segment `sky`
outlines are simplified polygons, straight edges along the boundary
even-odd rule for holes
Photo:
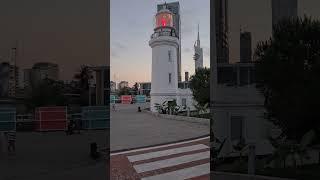
[[[131,85],[135,82],[151,81],[151,49],[148,44],[148,42],[153,31],[153,19],[156,12],[156,5],[165,1],[163,0],[111,0],[111,63],[111,80],[120,81],[129,81]],[[258,42],[268,39],[271,35],[272,14],[271,7],[271,0],[229,0],[229,29],[230,63],[238,62],[240,57],[240,26],[244,30],[252,32],[252,44],[253,50]],[[210,66],[209,60],[210,56],[210,43],[209,39],[210,35],[210,15],[209,0],[180,0],[181,11],[182,37],[182,79],[184,79],[184,72],[189,71],[192,75],[194,72],[193,49],[193,45],[197,35],[197,24],[200,23],[200,34],[201,44],[204,49],[204,65],[208,67]],[[316,0],[298,0],[298,15],[302,16],[305,14],[316,18],[320,18],[320,12],[318,9],[320,6],[320,1]],[[178,0],[169,0],[165,2],[172,2]]]
[[[9,56],[10,48],[15,45],[18,39],[18,54],[17,65],[22,69],[31,67],[36,62],[45,61],[59,64],[60,72],[60,78],[64,80],[70,80],[79,68],[81,64],[98,65],[107,65],[106,57],[107,29],[107,8],[105,0],[12,0],[0,0],[0,56],[4,62],[5,58]]]
[[[250,31],[252,35],[252,47],[254,52],[254,48],[259,41],[263,41],[271,37],[272,28],[272,15],[271,0],[229,0],[229,24],[230,30],[229,34],[230,54],[230,62],[238,62],[240,57],[240,25],[243,30]],[[301,17],[307,15],[319,19],[320,15],[319,6],[320,8],[320,0],[298,0],[298,15]]]
[[[123,80],[128,81],[130,86],[131,85],[136,82],[143,82],[150,81],[151,77],[151,66],[152,60],[151,47],[149,47],[148,43],[153,32],[154,18],[157,11],[157,4],[161,4],[165,2],[164,0],[111,0],[111,20],[110,18],[111,24],[111,57],[110,61],[111,71],[111,79],[118,82]],[[184,0],[180,2],[182,34],[181,35],[181,47],[182,77],[184,80],[184,72],[188,70],[189,74],[194,74],[194,63],[193,59],[194,49],[193,45],[197,38],[197,27],[199,22],[200,28],[200,37],[201,43],[204,53],[204,66],[209,66],[210,56],[210,0]],[[175,2],[175,0],[167,0],[166,3]]]
[[[109,58],[111,59],[111,79],[116,73],[116,80],[126,80],[131,82],[142,81],[149,81],[151,77],[151,48],[147,45],[153,30],[153,19],[156,12],[156,5],[165,1],[163,0],[111,0],[110,19],[110,29],[111,57],[107,57],[108,53],[107,45],[108,23],[106,0],[0,0],[0,62],[9,56],[10,48],[19,40],[17,65],[22,69],[31,67],[35,62],[46,61],[57,63],[60,68],[60,78],[64,80],[70,80],[81,64],[96,65],[106,65]],[[241,24],[248,31],[252,31],[253,48],[258,41],[268,39],[271,34],[271,0],[229,0],[230,50],[230,62],[236,62],[239,58],[239,32]],[[197,24],[200,23],[200,33],[201,43],[204,50],[204,65],[209,66],[210,31],[209,27],[210,15],[209,0],[180,0],[182,18],[182,78],[184,78],[184,71],[194,72],[193,52],[193,45],[197,36]],[[320,18],[320,0],[298,0],[298,12],[300,16],[304,14],[310,15],[316,18]],[[175,0],[166,0],[170,3]]]

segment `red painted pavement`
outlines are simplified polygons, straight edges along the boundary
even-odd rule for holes
[[[179,170],[209,163],[209,158],[199,160],[168,167],[163,168],[149,171],[140,173],[138,173],[133,166],[142,164],[154,162],[167,159],[172,158],[180,157],[186,155],[190,155],[198,153],[205,152],[209,151],[209,138],[205,139],[197,140],[194,142],[189,142],[181,144],[175,145],[169,145],[166,147],[154,147],[151,149],[143,150],[137,150],[137,152],[123,152],[123,154],[116,153],[111,155],[110,161],[111,165],[110,170],[110,180],[139,180],[145,177],[149,177],[166,173],[174,172]],[[176,154],[149,159],[132,162],[128,161],[128,156],[137,155],[153,152],[171,149],[190,146],[194,145],[198,145],[201,144],[208,146],[208,148],[204,149],[195,150],[193,151]],[[209,180],[211,175],[207,174],[190,178],[190,180]]]

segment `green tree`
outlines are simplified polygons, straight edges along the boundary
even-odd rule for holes
[[[169,114],[167,113],[177,114],[181,108],[179,105],[178,106],[175,99],[171,101],[165,101],[161,104],[156,103],[154,106],[155,106],[160,114]]]
[[[191,88],[193,95],[194,99],[196,100],[198,104],[195,106],[203,107],[207,106],[209,104],[210,100],[210,69],[208,68],[203,68],[196,70],[196,73],[190,78]]]
[[[119,89],[118,94],[119,96],[126,95],[131,95],[131,88],[127,87],[122,87],[124,88]]]
[[[132,89],[133,89],[134,95],[137,95],[138,93],[138,83],[135,83]]]
[[[88,105],[89,103],[89,82],[93,77],[91,69],[86,65],[82,65],[78,71],[74,76],[75,79],[79,82],[80,94],[81,99],[80,102],[81,105]]]
[[[89,83],[90,79],[92,79],[93,78],[92,73],[92,72],[89,67],[90,66],[85,65],[82,65],[79,70],[74,76],[75,79],[79,81],[80,88],[84,90],[88,90],[89,88]]]
[[[295,18],[284,20],[277,24],[274,28],[272,37],[266,41],[258,43],[255,51],[256,67],[257,87],[261,90],[265,97],[265,105],[268,117],[272,122],[280,127],[288,139],[299,141],[304,134],[315,127],[319,127],[320,114],[318,112],[318,107],[320,107],[320,85],[319,81],[320,73],[320,22],[305,16],[304,18]]]
[[[37,85],[33,87],[31,91],[28,91],[28,94],[26,100],[27,107],[30,109],[34,109],[35,107],[46,106],[65,106],[66,104],[66,99],[63,93],[64,88],[63,83],[63,82],[56,81],[49,79],[45,79],[40,81]]]

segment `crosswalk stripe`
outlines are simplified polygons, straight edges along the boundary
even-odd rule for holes
[[[205,137],[186,141],[176,143],[172,143],[164,145],[157,146],[145,148],[142,148],[133,150],[123,151],[124,152],[111,153],[110,156],[122,155],[123,154],[139,152],[144,151],[156,149],[160,148],[164,148],[172,146],[185,144],[188,143],[196,142],[201,140],[205,140],[210,138],[210,136]]]
[[[150,159],[155,158],[172,155],[182,153],[189,152],[193,151],[206,149],[209,148],[209,147],[203,144],[197,144],[199,145],[195,145],[183,147],[171,149],[160,151],[153,152],[142,154],[130,156],[128,156],[129,161],[132,162],[140,161]]]
[[[210,158],[210,152],[208,151],[205,152],[197,153],[196,154],[186,155],[178,157],[162,160],[153,162],[136,165],[133,166],[135,170],[139,173],[155,170],[168,167],[174,166],[178,165],[195,161],[199,160],[208,159]]]
[[[210,173],[210,164],[208,163],[205,164],[196,166],[179,170],[153,176],[146,177],[141,179],[142,180],[182,180],[200,176],[205,175]]]

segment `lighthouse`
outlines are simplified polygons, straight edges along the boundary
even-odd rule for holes
[[[166,4],[162,10],[158,11],[155,17],[155,24],[154,31],[149,42],[149,44],[152,49],[152,63],[151,84],[152,84],[150,93],[151,97],[150,108],[152,112],[157,112],[156,104],[161,104],[166,101],[177,100],[178,90],[178,71],[177,73],[178,65],[178,54],[177,50],[180,44],[179,38],[175,28],[173,24],[173,13],[167,9]]]

